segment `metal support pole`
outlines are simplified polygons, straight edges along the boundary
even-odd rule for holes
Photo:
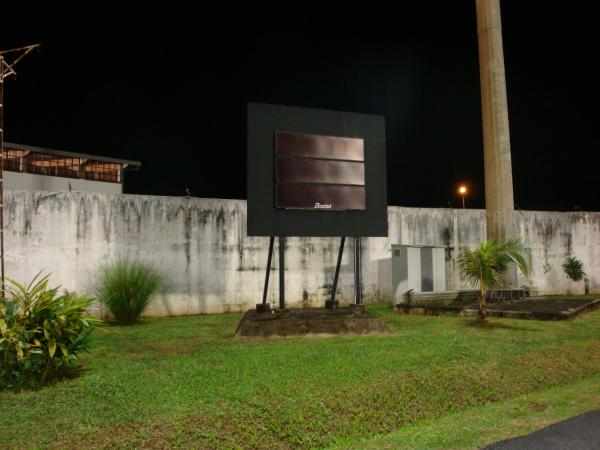
[[[336,295],[339,276],[340,269],[343,253],[345,242],[345,237],[342,237],[341,239],[338,256],[336,268],[334,278],[332,290],[330,299],[332,304],[335,300]]]
[[[285,307],[285,253],[285,237],[281,236],[279,238],[279,309],[284,311]]]
[[[4,173],[4,150],[3,141],[4,137],[3,130],[4,123],[3,119],[4,113],[4,106],[3,102],[4,98],[4,69],[5,63],[4,59],[0,54],[0,290],[1,288],[0,295],[3,300],[5,297],[5,263],[4,240],[4,181],[3,177]]]
[[[266,272],[265,277],[263,296],[263,301],[261,302],[265,305],[267,301],[268,289],[269,280],[271,268],[272,256],[274,244],[274,236],[271,236],[270,239],[268,257]]]
[[[362,299],[361,276],[361,237],[354,237],[354,266],[355,288],[355,304],[359,305],[362,304]]]
[[[5,299],[5,263],[4,240],[4,181],[3,177],[4,173],[4,135],[3,131],[4,121],[4,79],[8,77],[16,74],[14,67],[28,54],[34,49],[39,48],[39,44],[32,45],[0,51],[0,298]],[[3,55],[10,55],[15,56],[12,61],[8,61]]]

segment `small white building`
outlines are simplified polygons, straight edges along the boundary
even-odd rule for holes
[[[141,166],[141,162],[108,157],[62,151],[12,143],[4,143],[3,160],[4,171],[3,175],[4,189],[15,190],[42,191],[58,192],[63,191],[74,191],[108,193],[122,193],[125,171],[138,170]]]

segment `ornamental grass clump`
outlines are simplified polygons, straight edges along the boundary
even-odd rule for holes
[[[142,261],[134,261],[124,258],[112,263],[106,264],[100,267],[95,292],[100,303],[106,306],[116,321],[121,324],[131,324],[137,322],[143,312],[151,302],[160,289],[164,286],[164,277],[160,271],[150,264]]]
[[[8,279],[4,300],[0,300],[0,388],[11,388],[38,387],[50,380],[64,376],[78,358],[78,354],[89,349],[90,335],[98,321],[88,316],[85,311],[93,303],[93,298],[65,290],[59,293],[59,287],[48,288],[49,275],[44,276],[40,273],[26,286]]]

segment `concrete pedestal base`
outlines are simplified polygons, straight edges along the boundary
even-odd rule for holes
[[[260,304],[256,304],[256,312],[259,313],[269,313],[271,312],[270,305],[269,303],[258,303]]]
[[[311,335],[337,335],[383,333],[389,332],[387,326],[377,317],[359,308],[346,308],[326,309],[309,308],[305,309],[297,309],[258,314],[252,310],[247,312],[240,322],[236,331],[236,337],[277,337]]]
[[[563,320],[572,319],[581,314],[595,310],[600,308],[600,299],[596,298],[584,299],[576,299],[549,297],[536,297],[521,301],[506,301],[499,303],[493,303],[487,302],[487,311],[488,317],[500,317],[518,319],[541,320]],[[398,313],[422,315],[442,315],[477,316],[478,310],[478,303],[468,305],[450,304],[451,305],[433,304],[429,305],[425,304],[408,306],[400,304],[395,306]]]

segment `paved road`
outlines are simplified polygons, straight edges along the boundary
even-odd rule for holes
[[[595,410],[555,424],[539,430],[528,435],[495,443],[484,450],[600,450],[600,410]]]

